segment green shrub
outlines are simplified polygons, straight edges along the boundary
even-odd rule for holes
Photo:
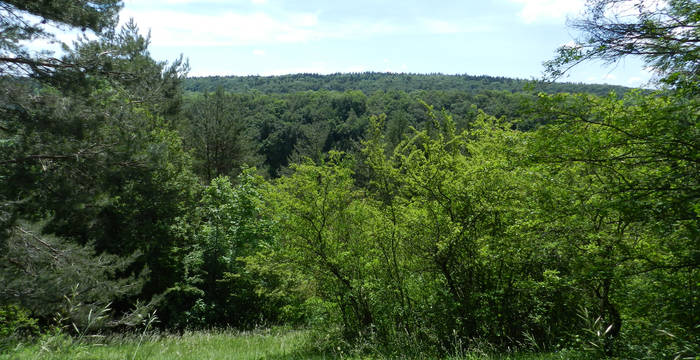
[[[39,334],[39,328],[36,319],[32,318],[27,310],[15,305],[6,305],[0,307],[0,349],[1,349],[16,341],[36,336]]]

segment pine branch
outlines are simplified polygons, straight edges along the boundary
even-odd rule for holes
[[[23,58],[17,57],[0,57],[0,62],[11,63],[15,64],[28,65],[34,67],[41,67],[64,68],[73,68],[77,65],[64,62],[58,59],[53,58],[42,61]]]

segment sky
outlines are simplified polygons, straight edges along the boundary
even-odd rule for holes
[[[158,60],[175,60],[181,53],[190,61],[190,76],[225,75],[275,75],[295,73],[379,72],[466,74],[536,79],[542,76],[543,62],[554,57],[556,48],[570,42],[579,35],[567,26],[567,20],[581,13],[586,0],[342,0],[125,0],[120,22],[133,18],[143,32],[151,35],[151,55]],[[574,68],[562,81],[640,86],[646,85],[651,76],[639,59],[630,58],[613,65],[589,63]]]

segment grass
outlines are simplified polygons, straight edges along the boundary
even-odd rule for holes
[[[147,359],[151,360],[180,359],[184,360],[227,359],[245,360],[262,359],[280,360],[303,359],[383,359],[379,356],[332,354],[323,354],[313,351],[309,346],[311,333],[301,330],[272,329],[249,332],[221,331],[193,332],[177,335],[164,335],[154,334],[148,335],[141,342],[139,335],[116,336],[79,343],[64,335],[46,336],[34,344],[18,345],[7,353],[0,355],[0,360],[45,359],[66,359],[91,360],[98,359],[111,360]],[[448,360],[494,359],[511,360],[537,360],[566,359],[562,354],[539,354],[488,356],[478,353],[469,353],[456,357],[452,357]],[[411,358],[411,354],[406,354],[404,358]]]
[[[42,338],[38,343],[24,346],[20,345],[13,349],[7,354],[0,355],[1,360],[30,359],[103,359],[107,360],[142,359],[180,359],[184,360],[207,359],[238,359],[242,360],[255,359],[322,359],[325,358],[305,351],[308,335],[305,331],[283,331],[270,330],[266,331],[244,332],[225,331],[195,332],[178,335],[148,335],[139,346],[139,335],[120,336],[105,338],[99,341],[76,343],[69,338],[61,335]]]

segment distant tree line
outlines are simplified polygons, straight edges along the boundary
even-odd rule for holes
[[[548,93],[559,93],[564,92],[575,93],[582,92],[603,96],[613,91],[619,94],[623,94],[631,89],[622,86],[593,84],[548,82],[482,75],[478,76],[466,75],[391,73],[363,72],[365,73],[339,73],[327,75],[313,74],[298,74],[275,76],[212,76],[187,78],[184,83],[184,90],[194,92],[212,92],[219,88],[231,93],[243,93],[254,91],[270,94],[281,94],[321,90],[345,92],[357,90],[369,95],[378,91],[390,91],[397,90],[407,92],[426,90],[459,91],[475,94],[486,90],[520,92],[528,88]]]
[[[196,171],[207,180],[219,175],[235,175],[243,163],[265,170],[266,176],[278,177],[291,162],[296,162],[306,157],[317,160],[330,150],[353,152],[359,150],[359,143],[367,131],[370,117],[382,114],[387,116],[385,132],[389,143],[395,146],[415,128],[423,128],[429,119],[426,104],[451,113],[458,129],[465,129],[475,118],[479,108],[495,116],[514,120],[514,126],[524,130],[530,129],[545,121],[544,117],[520,118],[534,97],[532,93],[513,93],[487,90],[477,93],[457,91],[417,91],[409,93],[400,90],[380,91],[367,95],[360,91],[309,91],[285,94],[229,93],[220,88],[213,93],[189,94],[184,98],[185,120],[179,124],[186,147],[192,149]]]

